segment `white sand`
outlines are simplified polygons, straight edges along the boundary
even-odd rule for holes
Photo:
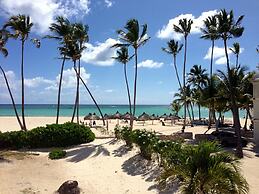
[[[122,142],[118,142],[114,143],[113,138],[108,139],[96,139],[94,142],[77,146],[67,149],[68,154],[66,158],[57,161],[49,160],[47,155],[49,150],[34,150],[40,154],[39,156],[28,156],[21,160],[13,157],[8,158],[10,162],[4,161],[0,162],[0,194],[31,193],[44,193],[49,194],[54,192],[65,181],[70,179],[77,180],[84,193],[99,194],[143,193],[159,193],[155,187],[156,183],[154,177],[158,174],[156,170],[153,166],[148,166],[144,160],[140,160],[136,155],[139,150],[134,150],[126,153]],[[250,194],[257,194],[259,190],[259,157],[249,146],[244,152],[246,157],[241,160],[243,172],[250,186]],[[157,121],[153,126],[150,121],[144,127],[137,123],[134,128],[142,128],[151,129],[164,134],[170,134],[181,129],[181,125],[171,126],[163,126]],[[0,131],[19,130],[19,127],[14,117],[0,117]],[[52,117],[30,117],[26,119],[28,128],[31,128],[49,123],[53,123],[56,119]],[[204,133],[207,127],[188,127],[185,131],[192,131],[194,134],[199,133]],[[112,121],[109,125],[109,130],[113,130],[117,121]],[[61,117],[60,122],[70,121],[70,117]],[[99,130],[94,130],[97,136],[104,136]]]

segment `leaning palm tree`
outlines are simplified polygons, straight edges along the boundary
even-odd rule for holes
[[[240,45],[237,41],[236,43],[233,43],[233,48],[230,48],[230,49],[233,53],[234,54],[236,55],[236,68],[238,68],[239,64],[239,59],[240,49]]]
[[[68,19],[65,18],[61,16],[59,16],[55,18],[55,23],[52,23],[49,28],[52,33],[52,35],[47,35],[46,38],[54,39],[59,41],[59,47],[67,47],[67,39],[70,34],[71,30],[71,25]],[[57,110],[56,120],[56,124],[58,124],[59,120],[60,106],[61,95],[61,91],[63,75],[64,67],[67,57],[65,54],[61,54],[60,52],[60,54],[62,57],[62,62],[60,72],[58,91]]]
[[[86,25],[81,24],[83,23],[76,23],[72,25],[73,30],[72,31],[73,35],[73,39],[77,42],[78,42],[79,48],[80,53],[84,52],[82,51],[86,48],[83,44],[89,41],[88,31],[89,27]],[[78,64],[77,71],[79,75],[78,77],[77,75],[77,82],[76,97],[74,106],[74,110],[72,118],[72,122],[73,122],[75,114],[76,111],[77,115],[77,122],[79,125],[79,106],[80,82],[79,84],[80,79],[79,76],[80,78],[81,60],[81,54],[80,55],[80,56],[78,59]]]
[[[24,104],[25,100],[24,83],[24,48],[26,40],[28,40],[31,29],[33,25],[33,24],[31,21],[29,16],[23,15],[16,15],[18,16],[13,16],[9,18],[9,19],[4,25],[3,29],[11,28],[10,29],[10,33],[12,30],[13,34],[10,36],[16,39],[20,37],[21,45],[21,77],[22,89],[21,87],[22,93],[22,111],[23,129],[26,130],[27,130],[25,118],[25,109]],[[31,39],[33,43],[35,43],[37,48],[41,47],[40,46],[40,42],[36,39]]]
[[[187,54],[187,38],[190,33],[192,24],[193,24],[193,20],[189,19],[188,21],[187,18],[184,18],[179,20],[179,24],[178,26],[176,25],[173,26],[175,32],[182,34],[184,37],[184,56],[183,73],[183,90],[182,90],[184,94],[184,98],[186,98],[185,92],[186,82],[185,77]],[[184,123],[182,129],[182,131],[183,133],[186,125],[186,112],[187,104],[186,106],[186,101],[185,99],[184,108]]]
[[[127,70],[127,63],[135,56],[129,56],[128,49],[129,48],[122,46],[124,47],[122,47],[118,50],[116,52],[117,56],[112,58],[116,59],[115,60],[123,64],[124,66],[124,77],[127,90],[128,99],[129,103],[129,107],[130,115],[132,115],[131,99],[129,87],[128,81]]]
[[[233,74],[232,76],[233,71],[230,67],[229,58],[227,49],[227,40],[231,39],[232,38],[236,38],[242,36],[244,29],[245,28],[241,26],[241,23],[244,17],[244,15],[240,16],[237,20],[236,22],[234,19],[234,15],[232,9],[229,13],[224,9],[220,11],[221,12],[217,15],[218,25],[218,32],[220,36],[224,43],[225,53],[227,64],[227,70],[229,81],[229,87],[230,91],[232,91],[235,89],[233,85],[232,84],[236,81],[231,79],[233,79]],[[232,92],[230,92],[230,102],[233,115],[234,124],[237,137],[238,138],[237,153],[236,153],[238,157],[243,157],[242,145],[241,144],[240,123],[238,108],[236,101],[235,96]]]
[[[239,163],[238,159],[228,152],[224,151],[221,147],[214,142],[202,142],[195,146],[189,145],[183,147],[180,152],[177,153],[176,159],[170,160],[166,164],[162,173],[160,177],[160,182],[162,186],[167,186],[167,180],[179,180],[180,189],[181,193],[186,194],[194,194],[217,193],[247,194],[249,191],[249,186],[246,180],[242,175],[240,171]]]
[[[18,113],[16,106],[16,104],[13,97],[9,83],[5,72],[1,65],[0,64],[0,69],[4,77],[5,82],[11,99],[13,107],[15,114],[16,117],[19,125],[21,129],[22,130],[23,130],[23,126]],[[8,51],[6,47],[5,46],[8,39],[9,33],[9,32],[5,30],[1,30],[0,33],[0,52],[4,55],[2,56],[7,57],[8,55]]]
[[[167,42],[167,48],[162,48],[163,51],[169,54],[173,55],[174,65],[175,70],[178,82],[180,88],[182,88],[182,86],[180,80],[178,71],[176,61],[176,57],[177,55],[181,50],[183,46],[183,44],[179,44],[178,41],[172,40],[171,40]]]
[[[124,28],[126,29],[124,30],[121,29],[117,31],[117,32],[119,36],[119,40],[123,41],[122,42],[122,43],[115,44],[114,47],[129,46],[131,46],[134,50],[135,62],[135,66],[134,85],[134,90],[133,109],[133,118],[135,115],[136,108],[137,88],[137,84],[138,64],[138,49],[146,43],[150,38],[147,34],[147,24],[145,24],[142,26],[143,28],[141,32],[140,33],[140,28],[139,23],[137,19],[130,19],[126,24]],[[130,124],[132,130],[133,127],[133,120],[132,118]]]

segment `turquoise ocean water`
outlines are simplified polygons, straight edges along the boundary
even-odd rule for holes
[[[56,105],[54,104],[27,104],[25,107],[25,112],[26,116],[55,116],[56,114]],[[167,113],[167,114],[171,113],[170,107],[167,105],[137,105],[136,108],[136,114],[137,116],[145,112],[149,114],[153,114],[160,115]],[[102,109],[103,114],[107,113],[108,114],[114,114],[117,110],[121,113],[125,113],[129,111],[128,105],[100,105],[101,111]],[[0,104],[0,116],[15,116],[12,105],[6,104]],[[89,113],[94,113],[98,114],[98,111],[95,105],[80,105],[80,116],[83,116]],[[60,114],[60,116],[71,116],[73,112],[73,105],[61,105]],[[208,116],[208,109],[204,108],[201,109],[201,114],[202,118],[207,118]],[[229,118],[233,117],[232,116],[231,112],[227,112],[226,114],[225,112],[225,117]],[[198,117],[198,108],[196,107],[195,106],[194,111],[195,117]],[[240,115],[241,119],[245,115],[244,111],[240,111]],[[18,111],[21,112],[21,106],[17,104]],[[179,116],[183,117],[183,110],[181,110],[179,114]]]

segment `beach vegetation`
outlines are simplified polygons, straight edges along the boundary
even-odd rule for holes
[[[12,149],[29,148],[39,148],[58,147],[62,147],[74,145],[91,142],[95,139],[94,133],[86,126],[68,122],[63,124],[51,124],[44,127],[38,127],[28,131],[13,131],[2,133],[0,133],[0,149],[8,148]]]
[[[52,160],[60,159],[65,157],[66,155],[66,151],[65,151],[61,149],[55,149],[50,152],[49,153],[48,157]]]

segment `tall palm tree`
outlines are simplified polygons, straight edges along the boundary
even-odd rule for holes
[[[199,95],[201,91],[203,87],[207,85],[208,83],[208,74],[205,72],[207,71],[206,69],[202,69],[201,65],[195,65],[190,69],[190,73],[188,73],[188,83],[192,85],[196,91],[196,92],[194,93],[198,95],[197,98],[199,98]],[[197,103],[199,111],[199,119],[201,119],[200,106],[200,105],[201,104]],[[197,102],[199,102],[199,100],[200,99],[196,99]]]
[[[187,18],[184,18],[179,20],[179,24],[178,26],[176,25],[173,26],[175,32],[182,34],[184,37],[184,56],[183,73],[183,88],[184,98],[186,98],[185,90],[186,84],[185,76],[186,70],[187,51],[187,38],[190,33],[192,24],[193,24],[193,20],[189,19],[188,21]],[[184,108],[184,123],[182,129],[182,131],[183,133],[186,125],[186,110],[187,106],[186,101],[185,99]]]
[[[218,32],[218,24],[217,17],[215,14],[214,16],[210,16],[203,21],[204,23],[204,28],[201,28],[201,30],[203,34],[201,37],[203,39],[207,40],[211,40],[211,48],[210,67],[210,81],[211,81],[210,85],[211,87],[213,83],[212,83],[213,65],[214,51],[215,41],[219,39],[220,37],[219,33]],[[212,103],[209,107],[209,128],[210,128],[212,121],[216,118],[213,118],[213,115],[215,115],[214,105]],[[213,102],[212,100],[211,102]]]
[[[117,31],[119,38],[122,42],[122,43],[115,44],[114,47],[129,46],[130,46],[134,49],[135,63],[135,67],[134,86],[134,90],[133,109],[133,118],[135,115],[136,108],[137,88],[137,84],[138,64],[138,49],[146,43],[150,38],[147,34],[147,24],[142,25],[142,30],[140,33],[140,28],[139,23],[137,19],[132,19],[128,20],[124,28]],[[132,118],[130,124],[131,130],[133,127],[133,119]]]
[[[204,28],[201,28],[201,30],[203,34],[201,37],[203,39],[207,40],[211,40],[211,53],[210,70],[210,78],[212,77],[213,71],[213,62],[214,52],[215,40],[218,40],[220,38],[219,34],[217,30],[218,30],[218,24],[216,15],[212,16],[210,16],[203,21],[204,23]]]
[[[162,48],[163,51],[169,54],[173,55],[174,65],[175,70],[178,82],[180,88],[182,88],[182,86],[180,80],[178,71],[176,61],[176,57],[177,55],[181,50],[183,46],[183,44],[179,44],[178,42],[179,41],[171,40],[167,42],[167,48]]]
[[[68,19],[65,18],[61,16],[59,16],[55,18],[55,23],[52,23],[49,28],[52,33],[52,35],[47,35],[46,38],[54,39],[59,41],[59,47],[67,47],[67,39],[71,32],[71,25]],[[65,62],[67,58],[65,52],[64,54],[60,53],[60,54],[62,57],[62,62],[60,72],[59,82],[58,91],[57,107],[56,124],[58,124],[59,120],[60,107],[61,95],[61,91],[63,75],[64,68]]]
[[[233,43],[233,48],[230,48],[230,49],[233,53],[234,54],[236,55],[236,68],[238,68],[239,64],[239,59],[240,49],[240,45],[237,41],[236,43]]]
[[[66,48],[62,47],[60,48],[62,53],[66,54],[66,56],[70,58],[73,62],[73,67],[77,77],[79,77],[79,78],[83,84],[91,98],[92,99],[100,114],[103,122],[103,125],[105,125],[105,122],[104,117],[100,108],[97,102],[92,94],[90,90],[87,86],[85,82],[81,76],[79,75],[76,64],[76,61],[80,59],[82,50],[86,48],[83,45],[80,49],[80,46],[76,40],[72,38],[74,37],[72,36],[68,39],[70,39],[68,46]]]
[[[221,149],[219,145],[214,142],[202,142],[195,146],[189,145],[182,148],[180,152],[177,152],[177,159],[169,161],[165,167],[160,177],[160,181],[161,185],[166,185],[166,181],[169,179],[173,180],[177,179],[180,183],[180,189],[181,193],[186,194],[194,194],[217,193],[247,194],[249,191],[249,186],[247,182],[240,172],[239,161],[231,154]]]
[[[231,80],[235,77],[231,74],[233,74],[233,70],[231,70],[230,66],[228,53],[227,48],[227,40],[231,39],[232,38],[236,38],[242,36],[244,29],[245,28],[241,26],[241,23],[244,17],[244,15],[240,16],[237,20],[236,22],[234,19],[234,15],[232,9],[229,13],[224,9],[220,11],[221,12],[217,15],[218,25],[218,32],[220,36],[224,43],[225,53],[226,58],[227,62],[227,70],[229,81],[229,87],[230,91],[234,90],[234,88],[232,85],[235,81],[236,80]],[[230,92],[230,97],[234,123],[236,133],[238,141],[237,150],[236,155],[239,157],[243,157],[243,154],[241,142],[240,123],[238,108],[235,96],[232,92]]]
[[[22,111],[23,129],[26,130],[27,130],[25,118],[25,106],[24,108],[25,101],[24,82],[24,48],[26,40],[28,40],[31,29],[33,25],[33,24],[31,21],[29,16],[23,15],[17,15],[15,16],[11,16],[7,22],[5,23],[3,28],[5,29],[10,28],[10,32],[11,30],[13,33],[11,37],[16,38],[14,39],[20,38],[21,44],[21,77],[22,89],[21,87],[22,93]],[[32,42],[35,43],[37,48],[41,47],[40,46],[40,42],[36,39],[32,39]]]
[[[15,114],[16,117],[19,125],[21,129],[22,130],[23,130],[23,126],[21,121],[19,117],[18,110],[17,112],[16,104],[13,97],[9,83],[5,72],[1,65],[0,64],[0,69],[4,77],[5,82],[11,99],[13,107]],[[5,46],[7,42],[9,34],[9,32],[5,30],[0,30],[0,52],[4,55],[2,56],[7,57],[8,55],[8,51],[6,47]]]
[[[80,54],[81,52],[82,53],[85,48],[84,43],[88,42],[89,40],[88,31],[89,27],[86,25],[81,24],[83,23],[77,23],[73,24],[73,39],[74,39],[78,42],[79,46]],[[78,64],[77,71],[79,75],[78,77],[77,75],[77,82],[76,97],[75,101],[74,110],[72,118],[72,122],[73,122],[76,110],[77,112],[77,122],[79,125],[79,104],[80,86],[79,82],[80,80],[80,73],[81,65],[80,61],[81,58],[81,53],[78,60]]]
[[[129,109],[131,116],[132,114],[131,99],[129,87],[127,73],[127,63],[135,56],[129,56],[128,49],[128,48],[124,46],[122,47],[118,50],[116,52],[117,56],[112,58],[116,59],[115,60],[123,64],[124,66],[124,77],[126,85],[128,98],[129,104]]]

